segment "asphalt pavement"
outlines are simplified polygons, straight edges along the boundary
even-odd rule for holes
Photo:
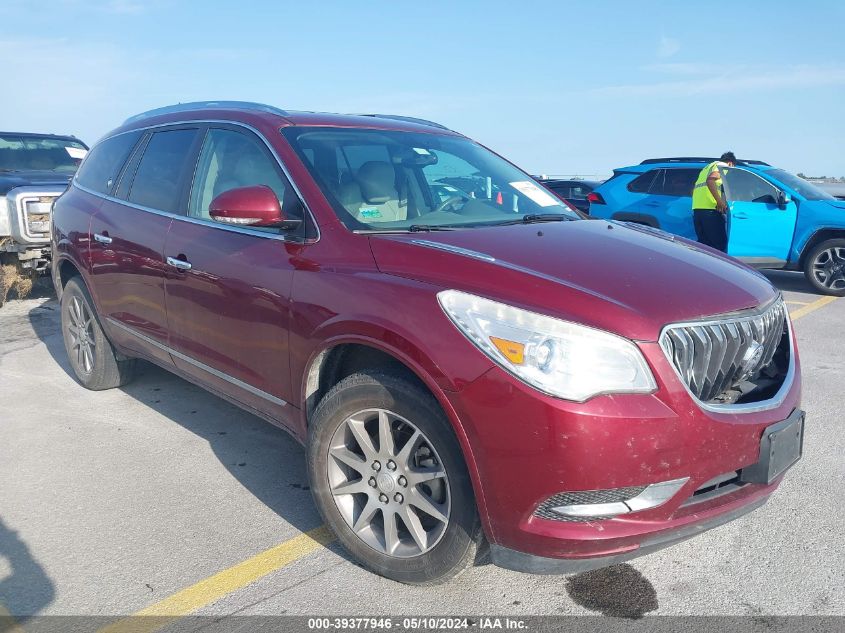
[[[600,614],[633,618],[645,615],[845,615],[845,484],[843,414],[845,407],[845,299],[821,302],[797,273],[770,273],[771,280],[783,290],[793,314],[804,368],[805,454],[767,505],[747,516],[677,546],[619,566],[569,577],[532,576],[480,564],[449,584],[432,588],[409,587],[378,577],[356,566],[324,532],[307,486],[303,449],[281,430],[160,369],[144,363],[139,378],[124,388],[93,394],[71,379],[60,335],[58,304],[47,294],[0,308],[0,613],[125,616],[136,613],[359,615],[540,614]]]

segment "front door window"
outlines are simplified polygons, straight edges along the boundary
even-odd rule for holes
[[[192,189],[189,206],[189,216],[201,219],[210,219],[209,206],[212,200],[220,194],[235,188],[258,185],[264,185],[272,188],[287,214],[299,215],[294,204],[285,205],[286,196],[290,197],[289,189],[274,160],[260,141],[254,137],[234,130],[213,128],[208,130],[198,161],[197,172]],[[278,229],[269,228],[251,227],[256,230],[278,233]]]
[[[742,169],[723,168],[723,184],[728,202],[747,202],[777,204],[778,190],[774,186],[756,175]]]

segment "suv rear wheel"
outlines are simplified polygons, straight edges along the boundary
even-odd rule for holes
[[[804,270],[806,278],[818,292],[835,296],[845,296],[845,239],[840,238],[823,241],[814,247],[805,258]]]
[[[134,370],[135,361],[131,359],[121,360],[102,330],[87,289],[79,277],[73,277],[67,283],[62,292],[61,308],[61,324],[66,351],[75,376],[82,385],[91,390],[103,390],[121,386],[131,380]]]
[[[323,518],[349,552],[367,568],[386,577],[409,584],[436,584],[454,577],[473,563],[482,534],[469,476],[451,426],[433,397],[419,386],[395,376],[376,373],[358,373],[345,378],[326,394],[314,414],[309,431],[309,472],[313,494]]]

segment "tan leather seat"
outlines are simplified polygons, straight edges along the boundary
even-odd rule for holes
[[[339,195],[341,204],[358,220],[365,223],[374,223],[407,220],[407,205],[399,205],[399,195],[395,185],[396,175],[394,168],[391,164],[383,161],[370,161],[363,164],[358,170],[354,182],[345,183],[340,186]]]

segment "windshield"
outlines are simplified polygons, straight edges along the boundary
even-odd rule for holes
[[[426,230],[486,226],[532,220],[579,219],[578,215],[525,174],[491,152],[466,138],[432,134],[364,129],[289,127],[282,131],[304,162],[343,223],[353,231],[391,231]]]
[[[0,171],[52,171],[58,173],[73,174],[88,151],[81,142],[72,140],[49,137],[21,136],[2,134],[0,138]]]
[[[773,169],[763,172],[768,176],[782,183],[793,190],[807,200],[835,200],[834,196],[822,190],[812,183],[781,169]]]

